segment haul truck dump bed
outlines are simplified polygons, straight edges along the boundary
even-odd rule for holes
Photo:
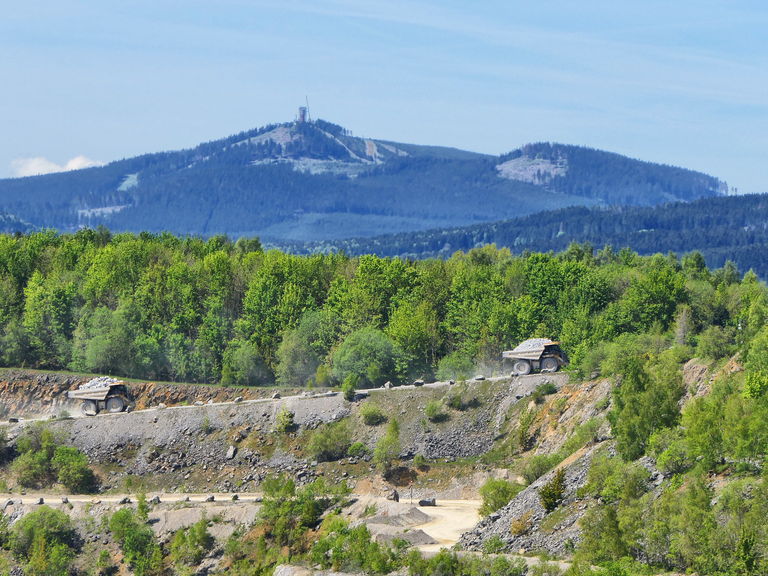
[[[558,343],[545,338],[537,338],[524,341],[511,351],[503,351],[501,360],[510,359],[513,363],[513,375],[526,375],[536,370],[543,372],[555,372],[562,366],[567,366],[569,359]]]

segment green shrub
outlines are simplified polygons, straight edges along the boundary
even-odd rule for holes
[[[743,397],[750,399],[757,399],[762,397],[768,390],[768,372],[760,371],[749,371],[746,375],[743,393]]]
[[[359,376],[351,373],[344,380],[342,386],[342,393],[345,399],[351,402],[355,400],[356,387],[359,381]]]
[[[312,434],[306,448],[310,455],[316,460],[320,462],[337,460],[343,458],[347,453],[351,443],[351,433],[348,425],[346,421],[339,421],[317,430]]]
[[[87,457],[76,448],[63,446],[62,437],[56,437],[51,430],[38,423],[27,428],[17,442],[17,449],[21,454],[13,463],[11,467],[20,485],[25,487],[50,485],[56,480],[64,484],[67,489],[75,493],[86,492],[92,488],[95,480],[93,473],[88,464]]]
[[[93,472],[89,467],[87,457],[74,447],[59,446],[55,450],[52,462],[54,469],[58,470],[58,479],[67,489],[73,493],[82,493],[89,492],[93,487],[95,479]]]
[[[523,486],[511,483],[502,479],[490,479],[478,490],[483,502],[478,512],[483,516],[487,516],[507,505],[519,492],[523,490]]]
[[[458,411],[463,411],[466,407],[460,394],[456,393],[448,396],[445,400],[445,405],[452,409]]]
[[[567,457],[588,444],[596,442],[599,437],[599,431],[605,421],[601,418],[591,418],[591,419],[575,428],[570,435],[564,444],[561,450],[563,456]]]
[[[374,463],[385,468],[389,468],[393,460],[399,457],[401,449],[400,444],[400,429],[397,420],[393,418],[389,424],[385,436],[379,440],[374,452]]]
[[[546,484],[540,488],[538,492],[540,501],[542,505],[548,513],[554,511],[561,503],[565,493],[565,472],[563,468],[559,468],[556,472],[554,477]]]
[[[359,441],[352,444],[349,448],[347,452],[348,456],[356,458],[362,458],[371,453],[366,444]]]
[[[287,433],[292,431],[295,429],[294,418],[294,413],[289,410],[286,404],[284,404],[281,409],[276,418],[275,430],[280,433]]]
[[[175,533],[171,548],[171,552],[170,556],[175,566],[186,565],[191,566],[198,565],[206,554],[213,548],[215,541],[213,537],[208,530],[208,521],[204,512],[201,519],[193,525],[187,528],[180,529]]]
[[[662,472],[670,474],[676,474],[684,471],[690,467],[693,463],[685,436],[685,432],[679,428],[673,429],[663,429],[653,434],[649,441],[650,452],[657,460],[657,466]]]
[[[131,508],[124,508],[117,511],[110,519],[109,528],[114,537],[120,544],[130,567],[137,576],[155,573],[158,568],[162,566],[162,553],[157,545],[155,535],[151,528],[140,519]]]
[[[537,387],[537,391],[544,395],[549,395],[557,393],[557,388],[555,384],[551,382],[546,382]]]
[[[499,535],[494,535],[488,539],[483,542],[483,553],[488,554],[498,554],[503,552],[505,548],[505,545]]]
[[[413,461],[413,465],[417,468],[421,469],[425,467],[426,467],[427,463],[426,460],[423,455],[419,453],[414,457]]]
[[[29,513],[22,517],[13,527],[10,537],[10,549],[17,558],[26,559],[32,556],[32,549],[36,542],[40,546],[54,547],[60,545],[67,546],[73,540],[75,533],[71,522],[68,516],[62,512],[44,505],[37,510]]]
[[[376,403],[369,402],[360,407],[360,415],[366,425],[374,426],[386,422],[387,418],[383,411]]]
[[[524,406],[519,418],[518,441],[521,450],[527,450],[530,439],[530,428],[536,418],[537,412],[536,410],[529,410]]]
[[[442,411],[443,404],[436,400],[430,400],[427,405],[425,409],[425,414],[431,422],[441,422],[447,419],[448,415]]]
[[[710,358],[714,360],[730,356],[733,352],[734,332],[732,328],[723,328],[719,326],[710,326],[704,330],[698,339],[697,354],[703,358]]]

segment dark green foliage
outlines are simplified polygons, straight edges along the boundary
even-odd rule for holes
[[[124,508],[119,510],[110,518],[109,529],[114,537],[120,544],[129,565],[137,576],[147,575],[152,576],[159,574],[162,567],[162,556],[156,542],[156,538],[150,526],[145,523],[131,508]]]
[[[76,448],[63,446],[63,437],[57,437],[51,430],[40,423],[37,423],[27,427],[17,441],[17,449],[20,454],[14,461],[11,467],[21,486],[46,486],[56,481],[61,482],[70,491],[74,493],[89,492],[93,487],[95,479],[86,456]]]
[[[208,551],[212,549],[215,543],[214,539],[208,531],[208,520],[204,512],[202,518],[190,527],[181,529],[176,532],[172,542],[170,556],[175,566],[186,565],[193,566],[198,565]]]
[[[621,384],[614,389],[614,408],[608,416],[614,435],[618,438],[617,449],[625,460],[635,460],[645,453],[651,435],[658,430],[675,426],[681,413],[677,402],[683,393],[682,379],[677,366],[661,365],[655,375],[650,375],[639,359],[629,359],[624,367]]]
[[[400,442],[400,428],[396,419],[392,418],[389,423],[386,433],[378,442],[374,451],[374,460],[376,464],[387,469],[391,466],[393,460],[399,457],[401,449]]]
[[[335,486],[330,486],[321,478],[298,490],[293,481],[282,477],[268,479],[263,484],[264,500],[259,516],[266,544],[271,548],[270,558],[276,558],[282,546],[288,546],[291,554],[308,551],[310,543],[307,538],[307,530],[317,526],[324,511],[331,506],[343,502],[350,492],[345,483],[341,483]]]
[[[547,483],[540,488],[538,492],[540,501],[542,505],[548,513],[554,511],[560,504],[565,494],[565,472],[563,468],[559,468],[555,473],[554,477]]]
[[[371,426],[375,426],[383,423],[387,421],[387,417],[382,410],[377,404],[371,402],[367,402],[360,407],[360,411],[359,413],[365,424]]]
[[[17,558],[24,559],[31,561],[36,554],[47,558],[53,555],[62,556],[63,550],[56,550],[63,545],[68,551],[75,535],[74,529],[68,516],[64,513],[44,505],[37,510],[29,513],[22,517],[13,527],[11,531],[9,544],[12,551]]]
[[[356,393],[356,387],[360,378],[355,374],[349,374],[344,380],[342,384],[342,393],[344,397],[348,401],[354,401]]]
[[[357,441],[350,445],[346,454],[351,457],[360,458],[367,456],[371,452],[369,448],[362,442]]]
[[[58,471],[58,479],[71,493],[81,493],[91,491],[95,480],[94,475],[89,466],[87,457],[74,447],[59,446],[55,450],[52,462],[53,467]]]
[[[369,386],[379,385],[385,380],[397,380],[397,366],[402,354],[391,341],[380,331],[373,328],[365,328],[351,334],[342,344],[334,355],[333,376],[339,380],[344,380],[351,375],[355,376],[367,382]]]
[[[478,490],[483,502],[478,512],[483,516],[487,516],[503,507],[511,501],[519,492],[523,490],[523,486],[511,483],[502,479],[490,479]]]
[[[342,421],[327,425],[318,429],[313,432],[305,448],[317,462],[338,460],[346,456],[351,444],[351,433],[348,425],[346,421]]]

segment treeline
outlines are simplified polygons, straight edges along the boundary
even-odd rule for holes
[[[732,264],[710,273],[701,254],[641,257],[630,251],[600,250],[574,245],[558,255],[533,253],[518,257],[489,245],[442,260],[409,261],[372,256],[350,257],[343,254],[302,256],[262,250],[258,239],[179,237],[167,233],[117,234],[102,228],[64,236],[52,231],[0,237],[0,362],[4,365],[92,372],[140,378],[191,382],[321,384],[359,377],[360,385],[379,385],[386,381],[405,382],[412,378],[454,377],[499,369],[500,352],[534,335],[562,340],[577,365],[598,342],[613,341],[623,334],[670,329],[686,308],[685,339],[694,345],[707,328],[716,327],[732,342],[737,324],[748,327],[753,305],[763,305],[763,290],[751,272],[740,283],[740,274]]]
[[[721,267],[730,259],[742,270],[753,269],[760,278],[768,278],[768,194],[749,195],[700,199],[694,202],[673,202],[654,207],[573,207],[541,213],[517,219],[450,229],[442,229],[386,235],[373,238],[298,243],[282,242],[277,246],[294,253],[343,251],[349,255],[370,254],[408,258],[448,257],[457,250],[467,251],[485,244],[507,247],[517,253],[525,251],[563,251],[573,242],[588,242],[595,246],[626,246],[645,256],[670,250],[680,253],[700,250],[711,268]]]

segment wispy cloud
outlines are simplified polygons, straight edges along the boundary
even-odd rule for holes
[[[59,172],[69,171],[97,166],[103,166],[104,162],[93,160],[81,155],[69,160],[63,167],[43,157],[25,158],[12,160],[10,168],[14,177],[21,177],[48,174]]]

